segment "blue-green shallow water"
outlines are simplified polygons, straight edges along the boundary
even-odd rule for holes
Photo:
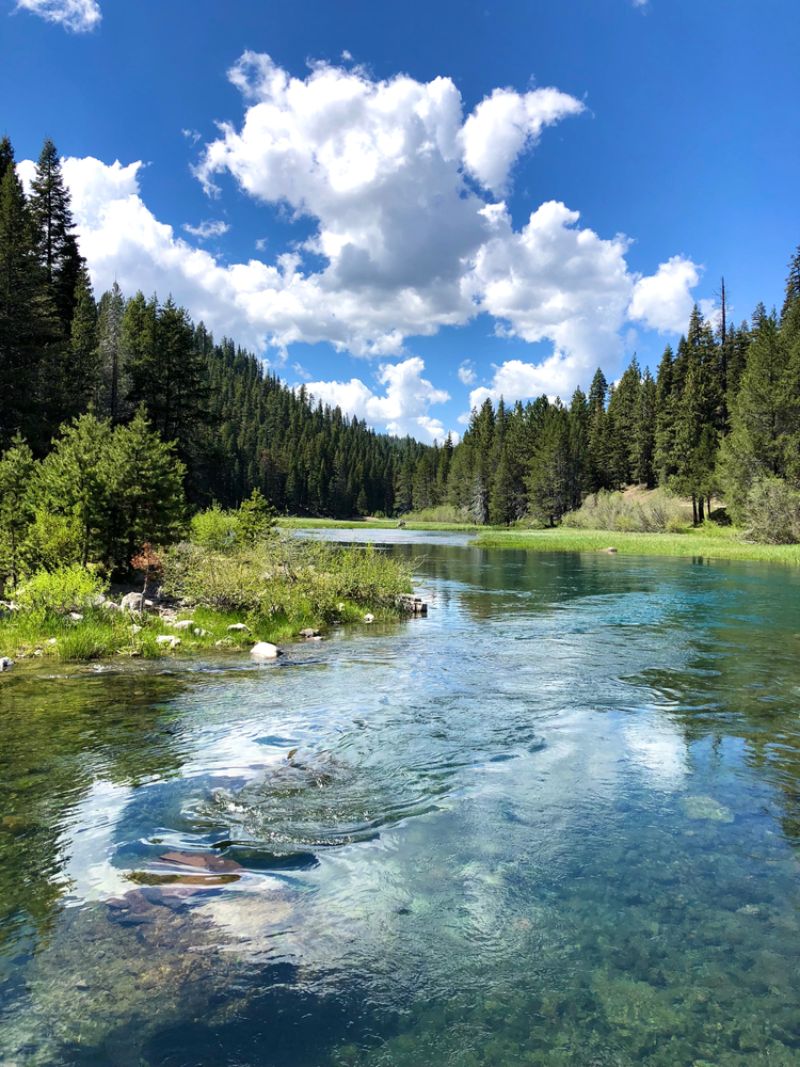
[[[0,683],[0,1061],[13,1064],[238,1065],[297,1067],[757,1064],[800,1064],[800,576],[785,568],[587,555],[533,555],[469,548],[462,538],[392,533],[394,550],[414,558],[431,608],[428,619],[338,634],[326,643],[293,647],[278,664],[254,669],[245,659],[99,670],[11,672]],[[241,864],[212,886],[203,872],[159,860],[168,851],[214,854]]]

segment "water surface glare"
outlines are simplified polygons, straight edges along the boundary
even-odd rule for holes
[[[293,646],[278,663],[255,667],[244,657],[96,668],[19,668],[0,679],[0,1062],[9,1064],[330,1067],[507,1067],[567,1065],[800,1065],[800,608],[800,575],[790,568],[583,554],[544,555],[475,548],[458,536],[369,531],[412,561],[430,608],[428,619],[337,632],[323,643]],[[323,535],[352,541],[369,534],[327,530]]]

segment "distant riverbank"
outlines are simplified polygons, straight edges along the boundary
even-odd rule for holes
[[[796,566],[800,565],[800,545],[773,545],[753,543],[744,539],[743,531],[734,527],[723,527],[708,523],[699,528],[677,533],[648,533],[577,529],[564,526],[545,529],[485,526],[465,523],[441,523],[416,520],[411,516],[405,519],[352,519],[342,520],[295,517],[279,519],[280,526],[287,529],[397,529],[401,521],[408,530],[469,533],[476,535],[474,545],[484,547],[561,552],[598,552],[614,547],[619,555],[659,556],[762,561]]]

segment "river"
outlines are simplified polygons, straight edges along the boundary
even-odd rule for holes
[[[254,667],[244,656],[66,668],[17,668],[0,681],[0,1061],[10,1064],[219,1065],[295,1067],[467,1067],[800,1064],[800,574],[788,568],[685,560],[482,550],[460,536],[375,530],[370,535],[415,563],[418,587],[430,604],[428,618],[336,631],[325,642],[292,645],[278,662]],[[359,533],[322,533],[353,541]]]

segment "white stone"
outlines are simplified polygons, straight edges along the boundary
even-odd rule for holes
[[[119,606],[121,610],[138,613],[142,611],[144,606],[144,599],[143,594],[132,592],[123,596]]]
[[[253,658],[260,659],[275,659],[280,655],[280,651],[272,642],[258,642],[251,648],[250,653]]]
[[[174,649],[180,646],[181,642],[180,638],[173,635],[158,635],[155,642],[159,645]]]
[[[232,624],[227,627],[227,631],[233,633],[250,633],[249,628],[245,624],[241,623],[235,623],[237,624]]]
[[[364,623],[371,623],[375,621],[375,616],[371,613],[366,613],[364,616]]]
[[[194,621],[190,619],[184,619],[178,621],[170,622],[169,625],[173,628],[179,630],[188,630],[194,628]]]

